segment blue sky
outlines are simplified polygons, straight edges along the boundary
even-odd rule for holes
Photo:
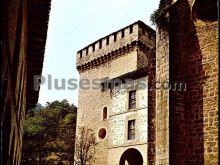
[[[61,100],[66,99],[71,103],[78,105],[78,90],[70,90],[66,89],[58,90],[54,89],[54,78],[58,79],[58,83],[61,84],[62,79],[68,80],[69,79],[74,78],[78,79],[79,77],[76,67],[76,52],[94,41],[102,37],[122,28],[139,20],[144,22],[153,28],[150,21],[149,22],[150,15],[158,6],[160,0],[52,0],[48,32],[43,69],[42,75],[46,78],[46,82],[41,85],[40,91],[39,102],[44,106],[47,101]],[[48,89],[48,75],[52,75],[52,89]]]

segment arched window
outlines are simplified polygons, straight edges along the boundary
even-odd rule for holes
[[[202,20],[203,21],[217,21],[218,17],[218,11],[217,4],[217,0],[196,0],[193,6],[193,16],[195,20],[198,19]]]
[[[106,120],[107,118],[107,107],[104,107],[103,110],[103,120]]]

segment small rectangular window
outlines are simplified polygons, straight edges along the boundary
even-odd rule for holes
[[[136,91],[130,91],[129,94],[129,109],[135,109],[136,107]]]
[[[128,140],[136,139],[135,138],[135,120],[129,120],[128,123]]]

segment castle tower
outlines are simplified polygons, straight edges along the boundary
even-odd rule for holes
[[[77,52],[77,69],[80,75],[81,86],[79,92],[79,97],[77,123],[77,127],[82,126],[87,126],[95,131],[99,144],[97,148],[95,165],[118,165],[138,163],[146,165],[148,161],[154,161],[155,139],[154,113],[155,111],[155,91],[148,89],[153,88],[155,79],[155,31],[140,21],[139,21],[98,40]],[[82,85],[86,83],[91,85]]]

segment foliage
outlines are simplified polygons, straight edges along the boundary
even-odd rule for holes
[[[45,161],[49,157],[50,157],[52,153],[58,155],[59,160],[67,160],[72,164],[74,159],[73,153],[74,155],[75,143],[75,137],[76,119],[77,109],[74,105],[70,105],[67,100],[60,101],[48,102],[46,106],[44,107],[38,105],[37,109],[30,110],[26,117],[24,125],[24,136],[22,158],[22,164],[30,164],[30,161],[35,162],[40,161],[43,165],[42,161]]]
[[[94,160],[95,155],[95,151],[96,147],[98,144],[96,140],[96,138],[94,134],[93,130],[92,130],[87,127],[81,127],[78,129],[79,131],[76,138],[75,145],[76,143],[75,158],[75,164],[78,165],[82,165],[91,164]]]
[[[153,25],[156,25],[160,27],[164,27],[168,26],[169,19],[168,18],[166,15],[166,8],[160,8],[156,10],[151,14],[150,18],[150,22],[151,21]]]

